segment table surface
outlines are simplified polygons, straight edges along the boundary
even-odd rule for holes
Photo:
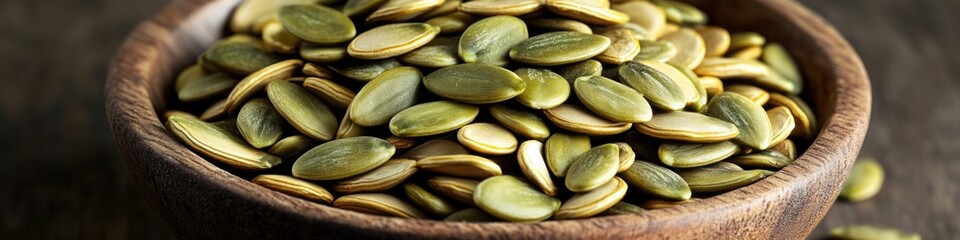
[[[166,239],[173,237],[141,199],[112,141],[103,107],[102,90],[108,64],[125,35],[140,21],[147,18],[165,4],[166,0],[94,0],[82,1],[60,0],[2,0],[0,4],[0,71],[3,75],[0,91],[0,147],[3,158],[0,171],[0,227],[3,236],[15,239]],[[960,211],[955,207],[960,193],[954,176],[960,173],[960,162],[955,160],[960,154],[960,84],[959,31],[954,25],[960,21],[960,1],[928,0],[901,1],[893,0],[800,0],[834,24],[845,35],[860,54],[872,78],[874,99],[871,125],[861,156],[873,156],[886,168],[886,185],[875,199],[856,204],[837,202],[813,234],[812,238],[820,238],[832,227],[854,224],[873,224],[890,226],[921,233],[925,239],[950,239],[960,235]]]

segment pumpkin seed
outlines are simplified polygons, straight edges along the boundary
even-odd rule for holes
[[[358,175],[376,168],[383,164],[393,156],[395,149],[393,145],[379,138],[362,136],[335,140],[320,145],[306,152],[293,163],[292,170],[293,175],[297,177],[312,180],[338,180]]]
[[[613,144],[616,144],[619,148],[618,156],[619,160],[619,167],[617,171],[619,173],[626,171],[632,166],[636,159],[636,154],[628,144],[624,142],[617,142]]]
[[[267,94],[276,109],[291,125],[302,133],[318,140],[326,141],[334,138],[337,131],[338,123],[334,115],[328,107],[319,99],[295,84],[284,81],[273,81],[266,87]]]
[[[688,200],[676,201],[670,201],[658,199],[653,199],[645,202],[640,206],[644,209],[650,209],[648,210],[658,209],[671,208],[669,207],[679,206],[688,203],[694,202],[700,200],[696,198],[692,198]]]
[[[551,217],[556,210],[560,207],[561,203],[560,201],[542,193],[526,182],[514,176],[505,175],[488,178],[478,184],[474,193],[473,198],[478,207],[490,214],[505,220],[517,222],[530,222],[541,221]]]
[[[501,105],[493,105],[489,107],[490,114],[498,123],[516,133],[528,138],[539,140],[544,140],[550,136],[549,128],[546,124],[540,117],[533,113],[500,104]]]
[[[561,205],[554,215],[554,219],[575,219],[591,217],[600,213],[612,207],[623,199],[627,191],[627,184],[620,177],[614,177],[610,181],[595,189],[588,192],[576,194]]]
[[[761,179],[764,177],[764,173],[760,170],[733,171],[727,170],[703,169],[694,168],[677,172],[688,184],[692,192],[697,193],[719,192],[728,191],[748,185]]]
[[[637,24],[652,33],[656,33],[660,32],[666,23],[666,17],[663,11],[658,7],[650,2],[640,1],[630,1],[623,3],[611,6],[612,9],[622,12],[628,15],[630,19],[629,21]]]
[[[707,91],[708,98],[712,98],[717,95],[725,91],[723,83],[719,78],[707,76],[700,77],[701,82],[701,86]]]
[[[776,106],[784,106],[788,108],[792,116],[794,117],[796,126],[790,136],[798,137],[805,139],[809,139],[813,138],[817,131],[818,127],[817,122],[811,108],[801,99],[794,95],[783,95],[775,93],[770,95],[769,105]]]
[[[656,197],[674,200],[685,200],[690,199],[692,193],[687,183],[680,176],[670,169],[645,161],[637,161],[626,171],[619,174],[626,182],[644,192],[652,195]]]
[[[526,24],[532,27],[546,30],[551,31],[572,31],[579,32],[587,34],[593,34],[592,29],[588,25],[584,23],[579,21],[562,18],[540,18],[536,19],[530,19],[526,20]]]
[[[257,98],[246,103],[241,109],[236,120],[237,126],[245,140],[252,146],[256,148],[264,148],[274,145],[282,137],[283,129],[283,119],[281,115],[267,99],[263,98]]]
[[[399,150],[405,150],[411,148],[419,143],[419,140],[414,138],[407,138],[394,136],[390,136],[385,139],[393,145]]]
[[[730,47],[731,40],[729,32],[726,29],[718,27],[709,26],[695,30],[703,37],[705,43],[706,49],[706,57],[718,57],[723,56],[727,52]]]
[[[424,20],[453,13],[460,12],[459,8],[463,1],[459,0],[445,0],[443,4],[430,10],[422,15],[418,16],[418,19]]]
[[[243,76],[251,74],[281,61],[281,58],[265,49],[258,44],[234,41],[225,41],[215,44],[203,54],[202,58],[206,63],[210,63],[218,69],[230,73]]]
[[[568,189],[573,192],[586,192],[598,188],[613,178],[619,168],[619,147],[615,144],[605,144],[593,148],[577,157],[567,170],[567,175],[565,179],[565,184]]]
[[[575,91],[578,97],[585,106],[594,112],[612,121],[633,123],[636,122],[645,122],[650,120],[652,116],[652,110],[649,104],[644,98],[642,94],[631,88],[613,80],[600,76],[591,76],[578,78],[574,86]]]
[[[634,57],[634,61],[647,62],[652,61],[664,63],[669,61],[675,57],[679,52],[676,46],[671,42],[663,41],[639,40],[641,48],[638,54]]]
[[[422,14],[431,9],[438,7],[444,3],[444,0],[390,0],[382,5],[365,19],[369,23],[382,22],[403,22],[414,18]]]
[[[591,149],[590,138],[584,135],[561,133],[554,133],[545,143],[544,149],[547,165],[555,177],[565,177],[569,167],[577,157]]]
[[[521,144],[517,154],[517,158],[520,167],[525,176],[541,189],[545,193],[550,196],[556,196],[559,194],[559,190],[554,184],[543,156],[544,144],[536,140],[528,140]]]
[[[772,128],[772,138],[771,143],[775,145],[787,139],[795,127],[795,121],[789,109],[783,106],[779,106],[769,110],[767,110],[767,114],[770,120]]]
[[[194,119],[198,118],[194,115],[190,113],[178,110],[168,110],[163,113],[162,118],[163,119],[167,119],[171,117],[171,116],[175,116],[189,118],[194,118]]]
[[[755,168],[776,169],[780,169],[786,166],[792,162],[792,159],[789,159],[779,152],[771,150],[763,150],[751,154],[734,157],[727,160],[727,161],[738,165],[742,167]]]
[[[457,51],[459,39],[455,38],[437,37],[425,45],[401,56],[399,59],[405,63],[422,67],[433,68],[439,68],[451,66],[460,63],[460,60]]]
[[[778,151],[789,159],[794,160],[792,159],[797,159],[797,149],[793,141],[789,139],[787,139],[777,144],[770,148],[771,150]]]
[[[334,63],[344,59],[348,56],[347,48],[339,46],[334,47],[317,44],[306,42],[301,42],[299,50],[300,56],[305,60],[316,63],[327,64]],[[315,76],[322,78],[321,76]]]
[[[678,50],[678,54],[666,62],[674,65],[691,69],[697,68],[705,58],[706,54],[706,46],[702,37],[694,30],[685,28],[663,36],[658,40],[672,43]]]
[[[321,44],[334,44],[346,42],[354,38],[357,32],[353,22],[344,14],[334,9],[319,5],[313,4],[297,4],[286,6],[281,8],[278,14],[279,19],[284,28],[292,34],[305,41]]]
[[[537,0],[479,0],[477,1],[469,1],[461,4],[459,10],[465,13],[473,15],[484,16],[506,15],[513,16],[518,16],[534,12],[541,9],[542,5],[541,1]]]
[[[713,143],[663,143],[659,149],[659,158],[665,165],[678,168],[689,168],[703,166],[718,162],[732,156],[740,151],[738,145],[728,141]]]
[[[521,19],[510,16],[496,16],[485,18],[470,25],[463,33],[460,39],[458,51],[461,58],[468,63],[484,63],[499,66],[506,66],[509,62],[509,53],[514,46],[528,39],[528,34],[526,25]]]
[[[546,69],[520,68],[514,72],[522,79],[525,84],[525,91],[516,96],[516,100],[524,105],[534,109],[548,109],[558,106],[566,101],[569,97],[571,91],[570,86],[561,75]]]
[[[636,62],[628,62],[620,66],[618,71],[622,81],[643,95],[644,98],[650,102],[650,105],[664,110],[673,111],[681,110],[686,105],[685,96],[676,82],[664,73],[644,64]]]
[[[250,0],[248,1],[243,1],[234,11],[229,23],[230,29],[235,33],[257,33],[254,26],[261,25],[266,19],[270,19],[276,17],[278,11],[284,6],[296,4],[310,4],[318,2],[317,0]],[[331,2],[329,1],[320,1],[323,2]]]
[[[852,226],[849,226],[834,228],[830,231],[830,239],[855,240],[920,240],[921,236],[917,233],[906,232],[893,228],[868,225],[856,225]]]
[[[479,104],[501,102],[517,96],[525,90],[525,83],[518,75],[506,69],[486,64],[468,63],[443,68],[435,71],[424,77],[424,84],[428,90],[438,95],[449,99],[468,103]]]
[[[391,58],[386,59],[374,60],[369,61],[359,60],[346,61],[330,66],[332,70],[348,78],[359,81],[368,82],[386,71],[401,66],[401,64],[397,59]]]
[[[190,66],[186,68],[180,72],[175,80],[174,88],[176,92],[180,92],[183,88],[185,86],[189,83],[207,76],[201,64],[197,63]]]
[[[341,120],[340,124],[337,129],[335,139],[340,139],[352,137],[361,136],[368,131],[368,129],[353,122],[349,115],[350,107],[348,107],[344,115]]]
[[[652,68],[666,75],[667,77],[675,82],[683,94],[685,102],[689,105],[697,104],[701,99],[700,89],[698,89],[694,82],[684,71],[677,67],[665,63],[645,61],[641,63]]]
[[[409,150],[406,154],[402,155],[406,158],[417,160],[432,156],[449,155],[455,155],[468,154],[468,151],[461,145],[453,141],[444,139],[434,139],[425,142],[414,148]]]
[[[386,216],[404,218],[425,219],[430,217],[415,207],[391,195],[379,193],[361,193],[342,196],[334,201],[333,206],[338,208],[371,214]]]
[[[314,63],[306,63],[303,67],[302,72],[305,76],[310,77],[314,77],[324,79],[334,79],[340,75],[327,67],[320,66]],[[346,55],[344,48],[344,55]]]
[[[226,94],[230,92],[235,87],[239,81],[235,79],[231,76],[224,73],[215,73],[191,81],[185,84],[181,89],[177,91],[178,99],[185,102],[191,102],[205,100]]]
[[[588,60],[563,66],[560,68],[559,73],[565,79],[566,79],[571,89],[576,80],[581,77],[590,76],[600,76],[603,70],[602,64],[598,61],[590,59]]]
[[[474,155],[442,155],[440,156],[433,156],[424,158],[417,161],[418,168],[422,170],[444,174],[457,177],[461,177],[477,179],[484,179],[493,176],[502,175],[502,171],[499,165],[489,159]]]
[[[594,57],[604,63],[619,65],[634,59],[637,54],[639,54],[641,48],[638,40],[631,30],[624,28],[617,28],[600,32],[600,34],[611,39],[611,44],[604,52]]]
[[[654,114],[650,121],[635,125],[637,130],[647,135],[663,139],[667,139],[691,142],[698,142],[705,143],[729,140],[735,138],[739,133],[738,128],[734,125],[725,121],[697,113],[678,111],[672,112]]]
[[[348,53],[353,57],[360,59],[383,59],[402,55],[429,43],[432,40],[440,33],[440,28],[426,23],[394,23],[380,26],[367,31],[357,36],[349,45],[347,49]]]
[[[855,162],[846,181],[845,181],[840,194],[841,199],[851,202],[860,202],[871,198],[877,194],[881,189],[884,181],[884,172],[882,167],[876,160],[869,158],[861,158]]]
[[[462,145],[477,152],[490,155],[504,155],[514,153],[518,146],[518,141],[514,135],[508,130],[497,124],[485,123],[473,123],[463,127],[458,131],[457,138]]]
[[[288,137],[282,138],[270,147],[267,152],[273,155],[286,159],[298,156],[313,147],[319,144],[317,141],[304,135],[294,135]]]
[[[251,182],[269,189],[284,193],[285,194],[324,204],[330,204],[334,200],[332,194],[322,187],[313,183],[283,175],[272,175],[264,174],[254,178]]]
[[[760,78],[769,75],[769,69],[763,64],[759,62],[751,60],[746,60],[734,58],[706,58],[694,71],[700,75],[714,76],[722,79],[733,78]]]
[[[615,215],[632,214],[645,212],[644,209],[636,205],[621,201],[615,204],[603,212],[597,215],[600,216],[610,216]]]
[[[551,32],[535,36],[525,40],[510,49],[509,53],[510,59],[520,62],[525,63],[542,66],[553,66],[577,62],[592,58],[602,53],[610,46],[611,42],[610,38],[603,36],[570,31],[562,31],[560,32]]]
[[[582,106],[570,104],[563,104],[554,108],[544,110],[545,117],[551,122],[561,128],[578,133],[594,136],[604,136],[613,135],[625,132],[631,128],[633,123],[620,123],[611,121],[599,116]]]
[[[329,103],[331,107],[342,110],[347,109],[356,96],[354,92],[348,88],[329,80],[312,77],[307,77],[303,84],[303,88],[307,90],[319,98],[325,103]]]
[[[433,194],[416,184],[412,183],[406,183],[404,186],[404,194],[416,205],[430,213],[437,216],[447,216],[458,210],[441,198]]]
[[[731,34],[731,39],[730,50],[739,50],[750,47],[758,47],[763,46],[766,42],[766,38],[758,33],[754,32],[739,32]]]
[[[441,33],[444,34],[456,33],[464,31],[471,25],[476,21],[475,17],[461,12],[455,12],[450,14],[429,19],[425,23],[439,27],[441,29]]]
[[[429,187],[444,195],[453,199],[472,206],[476,205],[474,201],[474,192],[480,182],[475,180],[465,179],[442,176],[439,176],[428,179],[427,183]]]
[[[376,126],[388,123],[392,117],[401,111],[415,104],[422,75],[418,69],[411,67],[397,67],[384,72],[366,84],[360,91],[354,99],[349,113],[352,121],[357,124],[363,126]]]
[[[731,123],[737,126],[739,133],[734,140],[738,143],[760,150],[766,149],[770,146],[772,138],[772,128],[768,117],[763,108],[744,96],[738,94],[725,92],[718,95],[712,99],[705,110],[705,115],[723,120]]]
[[[798,84],[802,84],[800,72],[793,58],[783,45],[776,43],[770,43],[763,47],[763,61],[768,64],[769,64],[772,69],[778,72],[781,76]]]
[[[479,108],[473,105],[471,105],[448,101],[437,101],[433,102],[419,104],[406,109],[398,113],[390,120],[389,127],[392,134],[402,137],[418,137],[434,135],[443,133],[458,129],[468,124],[474,120],[479,113]]]
[[[607,26],[623,24],[630,20],[630,16],[622,12],[610,9],[607,7],[592,5],[584,1],[570,0],[547,0],[545,3],[546,8],[557,14],[590,24]]]
[[[453,213],[443,219],[443,221],[462,222],[493,222],[499,220],[494,217],[488,214],[482,210],[477,208],[468,208]]]
[[[752,85],[740,84],[733,84],[725,87],[723,91],[728,92],[737,93],[746,97],[755,103],[762,106],[769,100],[770,93],[765,90],[761,88]]]
[[[417,161],[406,159],[396,159],[387,161],[379,167],[364,173],[342,180],[336,182],[332,186],[335,191],[348,194],[366,192],[377,192],[384,191],[398,185],[415,174],[417,171]]]
[[[632,148],[639,159],[650,161],[659,161],[659,156],[658,154],[659,148],[663,141],[659,139],[648,136],[637,131],[631,131],[626,134],[626,141]]]
[[[289,54],[297,52],[301,40],[285,29],[279,21],[273,21],[264,26],[262,36],[263,41],[268,48],[278,53]]]
[[[259,70],[251,74],[239,82],[230,93],[227,98],[227,102],[225,107],[229,112],[234,113],[239,110],[243,103],[256,94],[262,91],[270,83],[274,81],[283,80],[291,77],[303,64],[301,60],[292,59],[276,63]]]
[[[244,140],[229,132],[213,125],[195,118],[178,116],[171,116],[167,118],[166,127],[182,142],[188,147],[201,154],[236,168],[254,171],[268,169],[279,164],[281,159],[252,147],[248,146]]]
[[[758,60],[763,53],[763,48],[759,46],[751,46],[749,47],[745,47],[739,50],[735,51],[730,51],[727,55],[728,57],[733,58],[749,60]]]

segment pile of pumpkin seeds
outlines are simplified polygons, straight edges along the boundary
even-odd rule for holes
[[[176,78],[174,88],[177,100],[163,117],[170,132],[186,146],[221,167],[262,186],[320,204],[378,215],[458,221],[509,221],[526,222],[633,213],[687,203],[749,185],[790,164],[798,155],[798,146],[817,135],[817,120],[799,95],[804,81],[786,47],[753,32],[732,32],[707,24],[707,16],[695,7],[671,0],[632,1],[578,0],[247,0],[239,5],[229,21],[231,35],[214,44]]]

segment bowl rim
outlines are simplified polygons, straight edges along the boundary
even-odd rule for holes
[[[490,231],[502,236],[529,231],[560,230],[573,231],[587,226],[600,227],[630,227],[651,231],[661,227],[657,222],[670,221],[689,221],[704,222],[723,217],[706,213],[735,214],[757,204],[774,200],[779,196],[796,193],[798,183],[809,183],[819,176],[823,176],[834,167],[849,169],[865,136],[870,113],[870,84],[862,63],[854,50],[830,24],[795,1],[771,0],[755,0],[775,10],[792,9],[792,13],[776,12],[795,22],[802,32],[820,32],[812,37],[819,44],[831,45],[836,52],[823,60],[839,68],[833,69],[837,90],[832,115],[821,117],[821,130],[808,149],[792,164],[759,182],[726,193],[668,209],[652,210],[643,213],[576,220],[562,220],[523,224],[509,223],[459,223],[428,220],[410,220],[370,215],[313,203],[261,187],[215,166],[192,152],[167,133],[156,112],[166,104],[153,102],[148,94],[163,94],[147,87],[152,71],[167,71],[171,69],[153,69],[144,62],[153,62],[175,38],[176,27],[199,14],[201,8],[217,4],[236,4],[239,0],[179,0],[171,3],[150,19],[136,28],[125,41],[111,65],[105,91],[107,116],[117,142],[130,166],[139,160],[124,151],[124,144],[147,144],[148,154],[155,154],[177,166],[196,178],[195,182],[214,185],[244,200],[274,207],[278,211],[314,222],[333,223],[358,228],[362,231],[376,231],[404,235],[453,236],[465,232]],[[828,194],[830,204],[836,198],[838,191]],[[119,144],[126,139],[144,140]],[[189,156],[189,159],[177,159],[177,154]],[[823,219],[821,213],[815,220]],[[146,111],[154,114],[142,115]],[[804,234],[812,230],[812,225]]]

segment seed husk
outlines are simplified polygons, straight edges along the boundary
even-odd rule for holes
[[[525,83],[518,75],[506,69],[491,65],[475,63],[468,63],[442,68],[429,74],[423,78],[424,84],[428,90],[444,98],[467,103],[480,104],[501,102],[517,96],[525,90]]]
[[[237,116],[237,126],[243,137],[250,145],[256,148],[264,148],[274,145],[282,137],[283,131],[283,119],[279,112],[273,106],[268,99],[262,98],[257,98],[246,103],[241,109]]]
[[[300,43],[299,51],[300,55],[303,59],[314,63],[329,64],[345,59],[348,55],[346,47],[336,46],[329,46],[305,42]]]
[[[542,29],[550,31],[574,31],[589,34],[593,34],[593,30],[586,24],[582,22],[574,20],[562,18],[538,18],[536,19],[530,19],[526,20],[526,24],[534,28]]]
[[[304,135],[293,135],[281,139],[271,146],[267,151],[268,153],[286,159],[299,156],[301,154],[307,151],[311,148],[319,144],[317,141]]]
[[[705,115],[723,120],[731,123],[737,126],[739,133],[734,140],[738,143],[755,149],[764,150],[770,146],[772,139],[772,128],[768,117],[763,108],[742,95],[731,93],[722,93],[711,99],[705,111]]]
[[[581,77],[588,76],[600,76],[603,70],[602,62],[591,59],[582,62],[574,63],[560,67],[559,74],[565,79],[566,79],[571,89],[576,80]]]
[[[419,86],[423,75],[417,68],[409,67],[398,67],[386,71],[369,82],[359,91],[351,105],[349,113],[352,121],[358,125],[371,127],[385,124],[389,122],[391,118],[399,112],[416,104]]]
[[[816,120],[811,108],[801,99],[794,95],[783,95],[775,93],[770,94],[769,105],[774,106],[786,106],[795,120],[795,126],[794,130],[791,134],[791,136],[798,137],[805,139],[809,139],[813,138],[819,128]]]
[[[504,155],[514,153],[518,146],[518,140],[510,131],[499,125],[490,123],[473,123],[463,127],[458,131],[457,138],[462,145],[470,149],[483,154],[492,155]]]
[[[425,142],[410,150],[402,157],[417,160],[432,156],[449,155],[455,155],[468,154],[468,151],[461,145],[454,141],[443,139],[434,139]]]
[[[422,219],[430,218],[429,216],[419,210],[415,207],[391,195],[379,193],[361,193],[342,196],[334,201],[333,206],[337,208],[345,209],[360,212],[377,215],[403,218]]]
[[[465,155],[446,155],[426,157],[417,161],[417,165],[419,169],[427,171],[434,172],[451,176],[478,179],[483,179],[494,176],[502,175],[502,171],[499,165],[495,162],[486,158],[474,155]]]
[[[337,132],[338,124],[337,120],[332,112],[321,100],[295,84],[285,81],[273,81],[266,88],[268,96],[273,105],[282,116],[296,129],[306,135],[322,141],[326,141],[334,138]]]
[[[687,183],[680,176],[670,169],[645,161],[636,161],[628,170],[619,174],[626,182],[644,192],[652,195],[656,197],[674,200],[686,200],[690,198],[692,193]]]
[[[532,222],[541,221],[551,217],[560,206],[562,202],[541,192],[525,181],[513,176],[506,175],[487,178],[478,184],[474,193],[473,198],[478,207],[490,214],[505,220],[517,222]]]
[[[715,143],[689,143],[671,142],[662,144],[659,150],[659,158],[665,165],[677,168],[689,168],[703,166],[721,161],[741,151],[738,145],[729,141],[723,141]]]
[[[545,143],[544,147],[547,166],[555,177],[565,177],[569,167],[578,156],[589,151],[592,147],[588,136],[578,134],[558,133],[554,133]]]
[[[649,101],[652,106],[661,109],[671,111],[675,111],[683,109],[686,104],[685,96],[676,82],[664,73],[644,64],[636,62],[628,62],[619,67],[618,72],[622,81],[643,95],[644,98]]]
[[[474,193],[476,188],[480,182],[475,180],[442,176],[439,176],[428,179],[427,183],[429,187],[435,190],[439,193],[453,199],[472,206],[476,205],[474,201]]]
[[[641,48],[638,54],[634,57],[634,61],[643,62],[647,62],[651,61],[664,63],[669,61],[677,55],[679,51],[673,43],[665,41],[639,40]]]
[[[627,191],[627,185],[625,181],[618,177],[614,177],[609,181],[596,189],[583,193],[578,193],[563,203],[553,216],[554,219],[576,219],[592,217],[612,207],[623,199]]]
[[[457,51],[459,39],[457,38],[437,37],[425,45],[401,56],[399,59],[405,63],[422,67],[431,68],[441,68],[455,65],[460,63],[460,60]]]
[[[678,51],[677,55],[667,62],[670,64],[691,69],[697,68],[705,58],[706,54],[706,46],[702,37],[694,30],[685,28],[663,36],[658,40],[669,42],[673,44],[677,47]]]
[[[697,193],[722,192],[739,188],[748,185],[761,179],[765,176],[764,172],[760,170],[733,171],[727,170],[703,169],[694,168],[692,169],[678,171],[678,173],[688,184],[692,192]]]
[[[619,160],[619,167],[616,173],[620,173],[628,170],[636,160],[636,154],[628,144],[624,142],[617,142],[613,144],[616,144],[619,148],[618,156]]]
[[[242,105],[254,95],[262,91],[270,83],[274,81],[283,80],[290,78],[299,70],[303,64],[302,60],[292,59],[273,64],[263,68],[249,75],[239,82],[230,93],[227,98],[227,102],[225,108],[231,113],[236,113]]]
[[[282,7],[279,12],[278,16],[283,28],[302,40],[314,43],[323,44],[334,44],[346,42],[354,38],[357,32],[354,24],[346,15],[334,9],[319,5],[313,4],[298,4]]]
[[[354,58],[371,60],[376,59],[382,59],[399,56],[425,45],[435,38],[441,32],[439,27],[424,23],[394,23],[380,26],[367,31],[357,36],[349,45],[347,49],[348,53]]]
[[[542,141],[546,139],[550,136],[550,130],[546,123],[537,115],[531,112],[515,108],[505,105],[500,104],[490,106],[489,109],[490,115],[493,116],[496,121],[508,129],[525,137]]]
[[[600,76],[580,77],[575,83],[574,88],[577,96],[586,107],[595,113],[612,121],[632,123],[639,122],[645,122],[651,119],[653,111],[648,103],[641,94],[632,88],[610,79]]]
[[[356,96],[354,92],[348,88],[333,81],[325,79],[313,77],[307,77],[303,84],[303,87],[310,92],[332,107],[343,110],[347,109]]]
[[[727,51],[730,47],[731,41],[729,32],[726,29],[718,27],[709,26],[696,30],[703,38],[705,43],[706,49],[706,57],[716,57],[723,56]]]
[[[630,20],[630,16],[624,13],[602,6],[591,5],[591,4],[583,1],[571,0],[547,0],[545,3],[546,8],[557,14],[590,24],[608,26],[623,24]]]
[[[329,204],[333,202],[334,198],[332,194],[321,186],[310,182],[284,175],[276,175],[264,174],[256,177],[250,181],[263,187],[296,197],[323,204]]]
[[[510,49],[509,54],[510,59],[520,62],[541,66],[554,66],[577,62],[589,59],[601,54],[610,46],[611,42],[610,38],[603,36],[570,31],[560,31],[547,33],[535,36],[525,40]]]
[[[510,62],[509,53],[512,48],[525,40],[529,37],[526,25],[521,19],[510,16],[495,16],[482,19],[466,28],[461,36],[458,51],[461,58],[468,63],[484,63],[499,66],[505,66]]]
[[[543,5],[540,0],[480,0],[476,1],[469,1],[461,4],[459,8],[460,11],[468,14],[482,16],[493,16],[500,15],[519,16],[537,11],[541,9]]]
[[[921,236],[917,233],[907,232],[898,229],[886,227],[869,225],[852,225],[854,226],[849,226],[833,228],[830,232],[830,239],[849,240],[920,240]]]
[[[766,111],[770,120],[772,128],[772,137],[771,144],[775,145],[787,139],[795,127],[795,121],[789,109],[783,106],[779,106]]]
[[[633,204],[621,201],[615,204],[603,212],[597,215],[600,216],[608,216],[628,214],[632,214],[646,212],[643,208]]]
[[[752,85],[740,84],[734,84],[724,87],[723,91],[727,92],[731,92],[740,94],[748,98],[752,101],[762,106],[766,104],[769,99],[770,94],[765,90],[761,88]]]
[[[548,109],[558,106],[566,101],[569,97],[571,90],[571,84],[565,81],[564,77],[547,69],[521,68],[514,72],[522,79],[525,84],[525,91],[516,96],[516,100],[526,106],[535,109]]]
[[[191,117],[171,116],[167,118],[166,127],[184,144],[198,153],[216,160],[236,168],[253,171],[266,170],[281,163],[281,159],[257,149],[249,146],[243,139],[227,131],[213,125]]]
[[[453,213],[443,219],[443,221],[460,222],[494,222],[499,220],[488,214],[482,210],[478,208],[468,208]]]
[[[398,113],[390,120],[389,127],[392,134],[402,137],[418,137],[435,135],[455,130],[472,122],[480,112],[477,106],[449,101],[437,101],[415,105]]]
[[[417,171],[417,163],[415,160],[403,159],[395,159],[387,161],[379,167],[364,173],[342,180],[336,182],[332,186],[335,191],[348,194],[366,192],[379,192],[384,191],[398,185],[415,174]]]
[[[594,57],[604,63],[619,65],[628,61],[632,61],[639,52],[641,48],[638,40],[631,29],[624,28],[616,28],[600,32],[600,34],[611,39],[611,44],[604,52]]]
[[[393,145],[384,140],[373,137],[361,136],[330,141],[313,148],[305,153],[295,161],[292,167],[292,174],[297,177],[312,180],[338,180],[358,175],[376,168],[383,164],[392,157],[396,150]]]
[[[390,0],[382,5],[365,19],[369,23],[382,22],[403,22],[417,17],[429,10],[437,7],[443,4],[445,0]]]
[[[730,50],[738,50],[749,47],[759,47],[763,46],[766,42],[766,38],[758,33],[754,32],[739,32],[731,34],[731,43]]]
[[[871,198],[877,194],[881,189],[884,181],[884,172],[882,167],[876,160],[869,158],[861,158],[855,162],[846,181],[845,181],[840,194],[840,198],[846,201],[853,202],[860,202]]]
[[[770,169],[780,169],[790,164],[793,160],[788,158],[779,152],[767,149],[749,154],[733,157],[725,161],[733,163],[742,167]]]
[[[736,126],[728,122],[697,113],[678,111],[672,112],[654,114],[653,118],[649,121],[644,123],[636,124],[637,130],[647,135],[663,139],[677,140],[682,141],[708,143],[729,140],[735,138],[739,133]]]
[[[619,147],[615,144],[605,144],[593,148],[585,153],[577,157],[569,167],[566,174],[565,183],[567,189],[573,192],[586,192],[598,188],[613,178],[619,168]]]
[[[594,136],[604,136],[613,135],[625,132],[631,128],[633,123],[621,123],[611,121],[599,116],[582,106],[571,104],[563,104],[554,108],[544,110],[544,114],[548,120],[559,127],[574,132]]]
[[[528,140],[521,144],[517,154],[517,160],[522,171],[526,177],[541,189],[545,193],[550,196],[556,196],[559,194],[559,190],[554,184],[543,156],[544,144],[536,140]]]
[[[406,183],[404,186],[404,194],[416,205],[430,213],[436,216],[448,216],[457,210],[455,207],[441,198],[431,193],[427,190],[414,183]]]
[[[618,4],[614,4],[611,8],[629,15],[630,19],[629,21],[642,27],[651,33],[657,33],[661,31],[666,23],[666,17],[663,11],[658,7],[650,2],[638,1],[629,1],[627,2]]]
[[[342,12],[349,17],[353,18],[368,14],[375,10],[385,3],[390,0],[347,0],[343,7]]]

